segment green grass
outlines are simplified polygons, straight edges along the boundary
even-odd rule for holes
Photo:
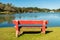
[[[0,28],[0,40],[60,40],[60,27],[51,27],[46,29],[48,30],[46,31],[53,31],[48,33],[44,35],[40,34],[42,33],[30,34],[24,34],[17,38],[15,36],[15,29],[13,28]],[[37,30],[37,29],[36,28],[36,30]]]

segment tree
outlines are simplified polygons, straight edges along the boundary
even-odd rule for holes
[[[3,11],[4,7],[4,4],[0,3],[0,11]]]

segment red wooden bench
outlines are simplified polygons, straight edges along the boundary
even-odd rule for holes
[[[16,37],[19,37],[17,36],[21,34],[20,28],[21,29],[22,28],[25,32],[24,28],[26,28],[26,31],[29,31],[29,29],[34,28],[38,28],[40,30],[41,27],[41,33],[44,33],[45,35],[46,28],[46,24],[48,24],[48,21],[46,20],[13,20],[13,24],[15,24],[16,32]],[[32,29],[31,31],[33,31]],[[36,31],[36,30],[35,29],[35,31]]]

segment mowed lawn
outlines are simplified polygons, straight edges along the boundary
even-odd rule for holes
[[[0,28],[0,40],[60,40],[60,27],[48,27],[47,29],[47,33],[46,34],[36,33],[25,33],[20,36],[21,37],[16,38],[15,35],[15,28],[11,27],[12,28]],[[36,28],[36,30],[37,30],[37,29]]]

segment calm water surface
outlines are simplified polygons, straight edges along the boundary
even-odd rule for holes
[[[12,24],[12,20],[48,20],[48,25],[47,26],[49,27],[53,27],[60,26],[60,13],[46,13],[40,12],[42,13],[25,13],[19,14],[7,15],[0,15],[0,20],[1,18],[0,23],[0,27],[11,27],[15,25]],[[3,20],[3,21],[2,22],[2,20]]]

